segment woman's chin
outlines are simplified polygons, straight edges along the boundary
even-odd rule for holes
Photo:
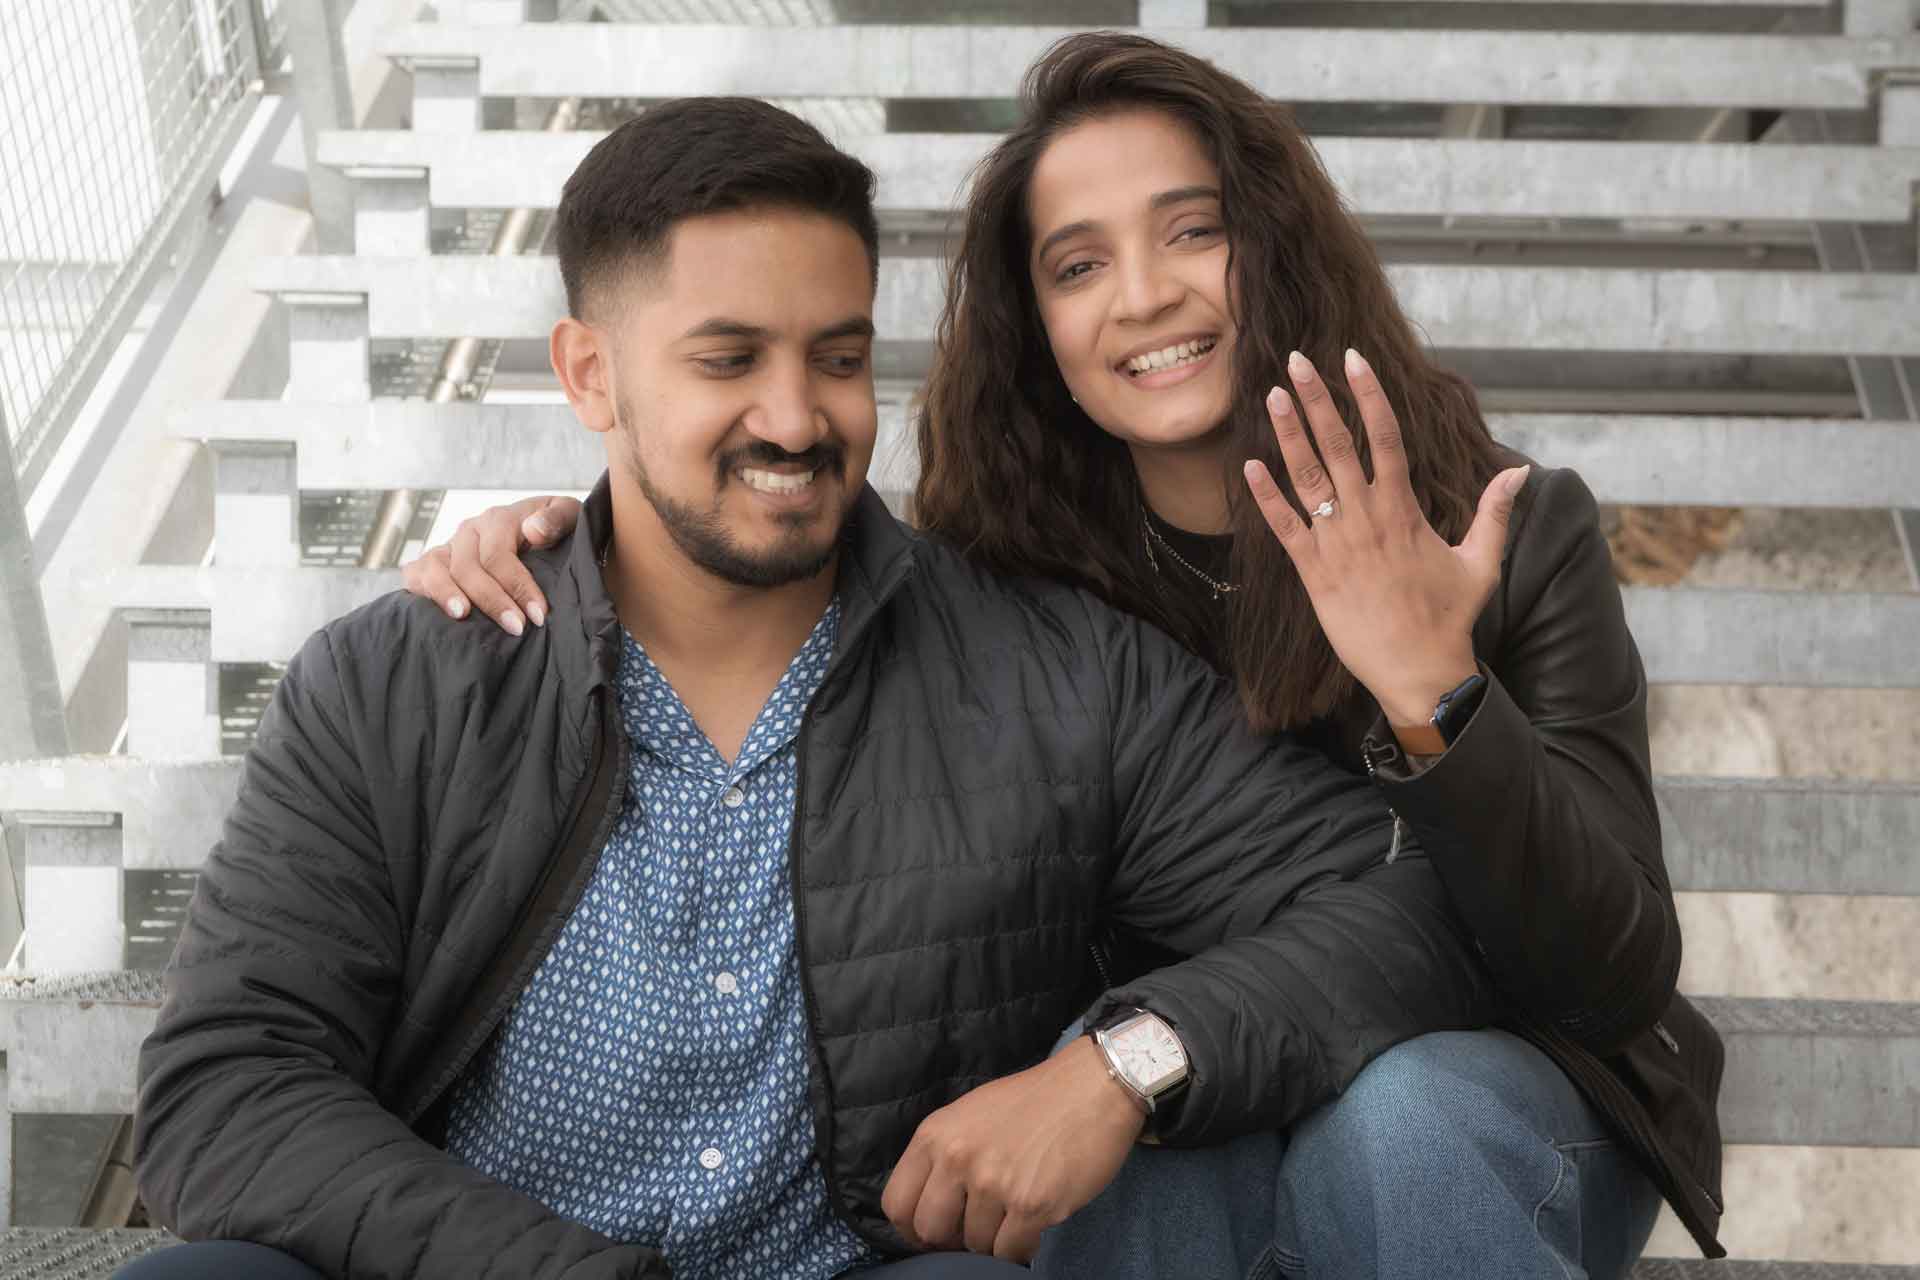
[[[1227,439],[1225,416],[1222,412],[1173,416],[1155,421],[1125,423],[1123,429],[1103,428],[1132,446],[1153,449],[1183,450],[1224,445]]]

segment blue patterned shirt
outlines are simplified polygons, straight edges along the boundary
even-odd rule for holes
[[[825,1280],[873,1257],[830,1206],[816,1145],[808,1093],[809,1043],[799,979],[788,857],[797,786],[797,739],[804,711],[825,673],[838,632],[838,601],[830,605],[749,730],[736,761],[727,764],[639,644],[626,635],[616,683],[632,749],[626,801],[583,897],[487,1051],[462,1080],[450,1110],[447,1149],[464,1163],[615,1240],[661,1248],[677,1278],[772,1276]]]

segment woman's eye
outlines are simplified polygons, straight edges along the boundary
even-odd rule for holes
[[[1057,279],[1063,282],[1072,280],[1092,270],[1095,264],[1088,261],[1083,261],[1070,264],[1063,268],[1058,274]]]
[[[1220,228],[1211,226],[1197,226],[1184,229],[1176,236],[1176,241],[1187,239],[1191,237],[1209,237],[1219,234]]]
[[[865,366],[865,357],[858,355],[838,355],[823,358],[828,371],[838,376],[851,376],[860,372]]]

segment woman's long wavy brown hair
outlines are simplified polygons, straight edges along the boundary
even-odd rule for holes
[[[1261,457],[1297,508],[1263,403],[1269,387],[1283,384],[1286,355],[1297,347],[1321,370],[1367,458],[1367,444],[1342,374],[1342,352],[1349,345],[1368,355],[1401,420],[1414,492],[1433,527],[1452,543],[1465,535],[1482,489],[1502,465],[1469,384],[1430,361],[1393,293],[1375,252],[1286,108],[1197,57],[1137,35],[1089,32],[1061,39],[1028,70],[1021,89],[1022,120],[975,172],[917,428],[921,469],[912,512],[919,525],[1001,572],[1066,580],[1160,626],[1234,676],[1253,724],[1264,731],[1299,726],[1332,710],[1357,690],[1317,623],[1305,587],[1245,491],[1238,464]],[[1165,111],[1191,128],[1218,167],[1229,248],[1229,297],[1237,329],[1231,366],[1230,473],[1222,477],[1234,504],[1233,578],[1240,586],[1224,653],[1200,601],[1161,589],[1142,549],[1142,498],[1128,450],[1075,405],[1050,353],[1029,273],[1029,184],[1038,159],[1054,137],[1092,118],[1141,108]]]

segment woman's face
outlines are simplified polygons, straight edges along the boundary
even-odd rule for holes
[[[1222,216],[1219,171],[1186,124],[1162,112],[1140,108],[1096,119],[1061,134],[1042,153],[1030,182],[1029,209],[1033,238],[1029,267],[1050,347],[1066,384],[1085,412],[1104,430],[1137,448],[1187,446],[1213,433],[1227,417],[1231,401],[1229,370],[1234,331],[1228,304],[1228,243]]]

